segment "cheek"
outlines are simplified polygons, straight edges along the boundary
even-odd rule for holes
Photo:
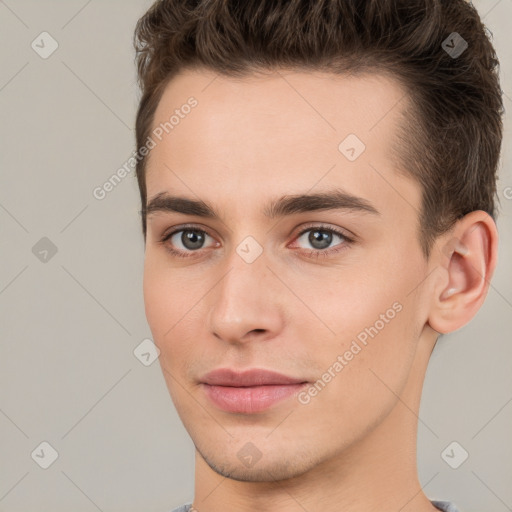
[[[143,290],[146,317],[154,337],[154,341],[162,351],[162,345],[165,339],[171,337],[178,321],[185,313],[183,310],[183,293],[182,286],[176,278],[176,274],[169,268],[167,268],[150,252],[146,254],[144,267]]]
[[[144,301],[146,317],[153,336],[153,340],[161,353],[160,360],[161,364],[165,364],[165,368],[174,373],[181,364],[180,373],[193,356],[194,345],[192,340],[197,340],[196,326],[205,321],[197,316],[201,314],[201,309],[195,306],[204,294],[204,284],[194,285],[189,276],[181,270],[174,269],[167,265],[164,258],[148,253],[145,260],[143,286]]]
[[[177,409],[181,410],[185,405],[180,402],[187,398],[182,396],[181,386],[176,384],[176,378],[180,383],[184,363],[190,360],[190,356],[187,352],[191,345],[184,340],[184,333],[179,330],[183,328],[184,323],[179,321],[187,314],[184,308],[183,291],[173,278],[170,270],[161,265],[154,265],[151,256],[146,256],[144,269],[143,290],[146,317],[152,333],[154,343],[160,351],[159,361],[169,393]]]
[[[327,371],[337,360],[338,356],[342,356],[346,366],[341,372],[352,375],[355,381],[366,379],[378,383],[378,379],[371,373],[370,368],[386,382],[397,383],[407,376],[417,343],[418,306],[416,294],[410,293],[417,284],[420,269],[398,265],[396,260],[387,261],[383,259],[379,264],[368,264],[358,270],[354,267],[349,271],[340,271],[339,276],[323,281],[322,286],[317,281],[301,288],[308,291],[303,296],[305,304],[309,305],[318,318],[300,312],[296,312],[296,321],[302,333],[308,333],[304,339],[316,339],[314,356],[321,372]]]
[[[385,245],[375,252],[368,253],[364,259],[345,268],[340,268],[338,273],[335,268],[329,278],[316,283],[312,281],[302,288],[309,291],[305,301],[314,304],[319,317],[341,337],[354,336],[376,324],[379,332],[389,331],[398,326],[405,315],[400,310],[411,304],[418,298],[411,292],[416,289],[425,274],[425,269],[420,258],[411,250],[399,250],[398,244],[392,249]],[[403,253],[409,254],[408,260],[404,262]]]
[[[172,315],[172,309],[169,307],[172,300],[172,288],[167,286],[158,268],[152,264],[152,259],[148,256],[146,256],[144,268],[143,287],[144,302],[146,317],[156,342],[160,339],[162,334],[164,321],[168,320],[166,312]]]
[[[325,336],[341,339],[354,336],[379,320],[381,314],[385,314],[387,310],[391,309],[394,303],[401,300],[400,286],[385,279],[383,283],[382,275],[372,275],[367,268],[353,268],[334,270],[327,276],[323,276],[319,279],[308,276],[301,277],[304,281],[295,285],[297,289],[302,290],[301,299],[309,311],[309,315],[304,315],[304,311],[298,311],[297,320],[310,328],[316,329]],[[389,317],[395,317],[395,310],[388,312]]]
[[[323,343],[317,343],[312,354],[317,371],[316,382],[311,397],[303,395],[301,403],[306,403],[303,412],[308,418],[314,418],[327,430],[340,428],[340,418],[346,434],[357,436],[384,417],[393,408],[405,386],[414,360],[416,342],[412,328],[415,308],[402,297],[400,301],[395,301],[397,294],[368,297],[364,300],[338,301],[339,311],[331,317],[325,317],[325,321],[334,328],[336,335],[324,337]],[[310,329],[310,336],[314,335]]]

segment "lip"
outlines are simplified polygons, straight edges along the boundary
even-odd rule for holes
[[[272,371],[261,369],[251,369],[243,371],[238,371],[227,368],[220,368],[207,373],[201,380],[202,383],[219,386],[244,387],[254,386],[275,385],[286,385],[303,383],[306,380],[291,377]]]
[[[221,368],[208,373],[201,380],[201,385],[207,397],[218,407],[227,412],[250,414],[260,412],[285,399],[297,394],[302,388],[308,384],[304,379],[293,378],[276,372],[260,369],[252,369],[241,372],[225,368]]]

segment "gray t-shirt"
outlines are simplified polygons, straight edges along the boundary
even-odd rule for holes
[[[452,502],[444,501],[440,501],[432,500],[432,504],[442,512],[459,512],[458,508]],[[187,503],[171,511],[172,512],[189,512],[192,504],[191,503]]]

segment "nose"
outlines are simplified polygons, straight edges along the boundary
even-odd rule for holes
[[[268,266],[268,262],[263,253],[260,257],[251,263],[244,261],[235,251],[229,261],[228,270],[209,296],[208,328],[213,335],[220,339],[232,344],[242,344],[252,340],[264,341],[275,337],[283,328],[285,321],[284,301],[285,291],[283,285]]]

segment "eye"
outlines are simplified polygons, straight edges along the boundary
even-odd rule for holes
[[[195,227],[186,228],[182,227],[181,229],[172,231],[164,236],[161,241],[172,254],[181,257],[193,256],[193,252],[203,249],[207,238],[214,239],[205,231]]]
[[[318,257],[330,255],[346,249],[354,240],[341,231],[330,227],[317,225],[308,227],[300,232],[296,239],[296,243],[303,244],[308,244],[312,249],[305,247],[308,256]],[[180,229],[176,229],[164,235],[160,241],[173,256],[185,258],[194,256],[206,247],[207,238],[215,242],[209,245],[213,247],[220,245],[217,241],[204,230],[194,226],[188,227],[182,225]],[[338,244],[331,245],[338,240]]]
[[[344,250],[349,245],[355,241],[343,232],[336,229],[325,226],[314,226],[302,230],[296,240],[301,244],[310,245],[305,249],[309,249],[309,254],[315,256],[326,255]],[[338,240],[338,243],[333,246],[331,245]]]

